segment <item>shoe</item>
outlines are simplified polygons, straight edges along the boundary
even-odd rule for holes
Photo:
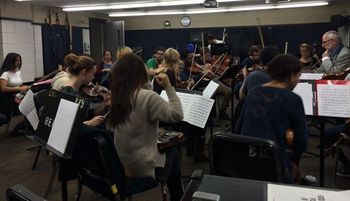
[[[350,178],[350,172],[343,171],[341,170],[337,170],[336,173],[336,175],[341,177]]]
[[[341,177],[350,178],[350,168],[347,166],[343,167],[338,167],[336,173],[336,175]]]

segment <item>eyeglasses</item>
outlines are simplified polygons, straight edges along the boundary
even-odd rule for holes
[[[322,44],[325,44],[331,40],[332,40],[334,39],[329,39],[325,41],[322,41]]]

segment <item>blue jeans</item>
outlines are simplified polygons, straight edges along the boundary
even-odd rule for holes
[[[326,129],[325,134],[325,141],[331,142],[332,143],[336,142],[338,138],[340,135],[340,133],[345,132],[345,124],[341,124],[337,125],[331,128]]]

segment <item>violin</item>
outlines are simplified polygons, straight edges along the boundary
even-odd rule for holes
[[[98,85],[95,85],[91,83],[90,84],[81,86],[80,91],[83,95],[83,96],[87,98],[92,99],[92,101],[99,102],[103,102],[108,94],[110,94],[110,91],[106,88],[102,86]]]
[[[325,80],[344,80],[350,72],[350,67],[348,68],[343,72],[338,74],[332,74],[324,75],[322,79]]]

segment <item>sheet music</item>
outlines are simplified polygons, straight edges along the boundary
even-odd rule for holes
[[[214,100],[197,94],[192,94],[180,92],[176,92],[176,93],[179,98],[180,99],[183,110],[184,116],[184,121],[201,128],[204,128],[210,113],[212,107],[214,103]],[[168,101],[168,98],[165,91],[163,90],[160,95],[164,100]]]
[[[322,79],[322,78],[324,74],[320,73],[302,73],[299,79],[304,80],[318,80]]]
[[[348,197],[344,196],[344,193],[342,196],[342,191],[336,192],[338,191],[333,191],[317,189],[308,188],[296,187],[280,185],[272,184],[268,184],[268,193],[267,197],[268,197],[267,201],[345,201],[349,199]]]
[[[211,80],[207,86],[204,90],[202,94],[202,96],[210,98],[213,96],[217,89],[219,85],[219,84]]]
[[[208,118],[211,111],[211,109],[214,103],[214,100],[207,97],[200,96],[196,95],[198,96],[193,97],[192,102],[188,110],[185,111],[184,116],[184,120],[189,123],[193,125],[197,126],[201,128],[204,128]]]
[[[30,90],[29,89],[19,105],[19,111],[27,118],[34,130],[38,129],[37,128],[39,123],[39,119],[36,108],[35,107],[34,99],[34,95],[32,91]]]
[[[293,92],[299,95],[302,99],[305,112],[306,115],[313,115],[313,104],[314,100],[312,88],[312,84],[311,84],[307,82],[300,82],[302,83],[298,83],[294,89]]]
[[[63,99],[61,99],[58,108],[55,119],[54,120],[50,134],[47,144],[54,148],[63,154],[65,153],[65,150],[67,146],[71,132],[74,122],[79,106],[79,104]]]
[[[318,115],[322,116],[341,117],[347,118],[350,117],[350,86],[348,85],[343,85],[321,84],[317,84],[317,91],[318,111]]]

